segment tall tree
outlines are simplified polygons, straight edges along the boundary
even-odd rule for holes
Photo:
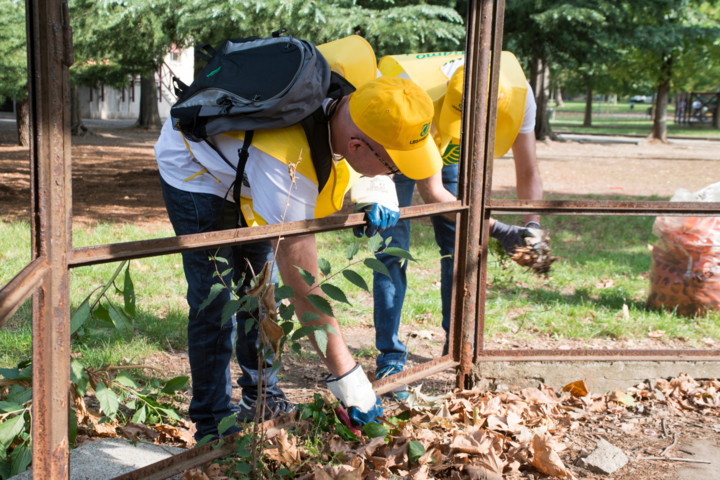
[[[632,19],[635,27],[626,36],[628,54],[626,58],[626,75],[633,77],[641,77],[648,80],[653,84],[656,94],[653,127],[649,138],[667,142],[667,111],[670,91],[675,87],[690,83],[688,79],[697,78],[697,72],[706,69],[707,62],[712,62],[712,55],[717,59],[718,39],[720,35],[717,0],[633,0],[627,2],[628,18]]]
[[[187,0],[102,0],[74,0],[74,8],[78,12],[77,21],[78,27],[83,33],[83,47],[87,57],[96,59],[96,63],[111,66],[127,78],[141,75],[140,113],[136,126],[143,128],[159,128],[161,124],[158,108],[157,88],[155,78],[162,64],[163,59],[177,40],[177,19]]]
[[[613,44],[617,35],[616,19],[621,13],[615,2],[608,0],[517,0],[507,4],[505,19],[505,49],[513,51],[525,65],[530,74],[530,83],[534,88],[538,110],[536,120],[536,135],[539,140],[553,135],[548,118],[548,86],[547,77],[549,68],[575,72],[575,77],[584,79],[586,89],[593,89],[596,75],[613,56]]]
[[[16,106],[16,115],[19,146],[29,146],[29,112],[27,102],[28,94],[26,29],[25,24],[25,2],[21,0],[0,0],[0,104],[8,98],[14,99]]]

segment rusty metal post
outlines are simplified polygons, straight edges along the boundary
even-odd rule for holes
[[[480,266],[478,288],[477,320],[475,328],[476,334],[473,362],[477,361],[479,353],[484,347],[486,287],[487,279],[487,266],[490,212],[489,208],[492,194],[492,178],[494,162],[494,154],[497,120],[497,106],[498,100],[500,63],[502,52],[505,4],[505,0],[497,0],[494,16],[494,22],[492,32],[492,49],[491,78],[488,110],[490,114],[487,122],[486,139],[483,168],[484,174],[483,191],[483,200],[481,206],[481,241]]]
[[[26,4],[30,111],[30,135],[34,185],[36,189],[34,197],[34,244],[37,256],[47,258],[49,270],[33,298],[33,426],[32,430],[33,452],[33,478],[46,480],[67,479],[69,475],[68,454],[68,401],[70,346],[69,286],[68,251],[70,247],[71,223],[69,89],[69,68],[73,60],[67,1],[62,0],[28,0]]]
[[[466,388],[467,380],[473,364],[473,346],[477,307],[478,277],[480,253],[480,234],[483,221],[482,215],[484,168],[483,161],[485,156],[488,113],[489,70],[491,58],[491,48],[494,6],[497,0],[480,0],[468,2],[468,18],[465,69],[469,74],[465,76],[463,111],[463,126],[461,142],[461,162],[468,162],[466,192],[466,201],[470,208],[468,217],[465,241],[466,255],[463,298],[462,335],[459,354],[460,365],[457,378],[457,388]]]

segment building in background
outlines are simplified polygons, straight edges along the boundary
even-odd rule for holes
[[[99,119],[138,119],[140,103],[140,76],[133,80],[129,86],[121,90],[103,86],[91,89],[87,87],[79,87],[79,98],[82,118]],[[192,83],[194,70],[194,49],[188,49],[180,50],[174,49],[165,57],[160,72],[155,76],[158,90],[158,105],[160,117],[164,119],[168,117],[172,106],[176,100],[172,85],[172,75],[176,76],[186,84]]]

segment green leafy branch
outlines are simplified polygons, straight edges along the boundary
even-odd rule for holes
[[[134,335],[134,326],[133,321],[137,315],[136,296],[130,272],[130,266],[129,261],[122,261],[108,282],[92,291],[81,303],[72,316],[70,334],[75,337],[83,337],[89,333],[83,326],[90,318],[94,318],[101,327],[115,329],[119,332],[125,341],[131,341]],[[108,297],[107,292],[112,286],[118,294],[123,294],[123,307],[118,306]],[[122,271],[125,266],[123,290],[118,289],[115,283],[116,279]],[[98,290],[102,290],[92,302],[91,298]],[[102,299],[106,299],[106,304],[101,303]]]

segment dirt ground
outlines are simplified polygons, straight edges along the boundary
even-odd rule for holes
[[[574,142],[541,143],[537,145],[538,162],[547,198],[559,199],[591,194],[598,198],[670,196],[680,187],[693,191],[720,179],[720,162],[717,154],[718,142],[704,141],[676,141],[668,145],[656,144],[594,144]],[[100,221],[131,222],[150,229],[170,226],[164,207],[153,149],[159,132],[128,128],[128,122],[113,121],[95,122],[90,125],[95,135],[73,138],[73,220],[76,225],[91,225]],[[0,217],[6,220],[27,219],[29,214],[29,150],[17,146],[14,121],[6,115],[0,117]],[[496,196],[506,197],[515,195],[515,172],[512,157],[506,156],[494,162],[493,191]]]

